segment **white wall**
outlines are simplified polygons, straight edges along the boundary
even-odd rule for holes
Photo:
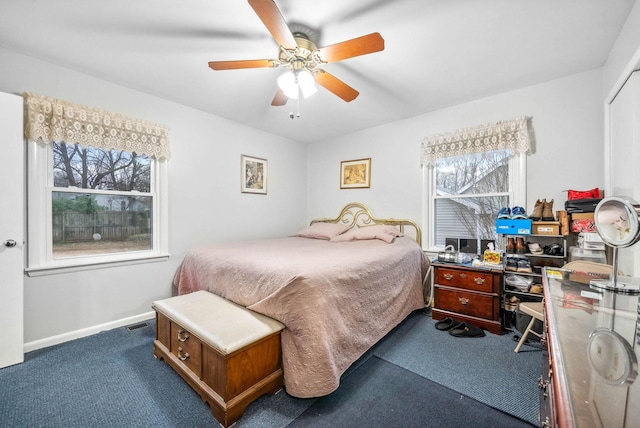
[[[404,217],[421,222],[421,170],[419,158],[420,140],[428,135],[525,115],[532,116],[538,149],[528,160],[528,208],[531,209],[536,198],[554,198],[556,209],[563,207],[567,188],[585,189],[603,186],[603,94],[608,94],[620,80],[632,57],[637,57],[640,37],[640,5],[636,4],[604,68],[436,111],[409,119],[305,146],[164,100],[14,53],[0,48],[0,91],[12,93],[32,92],[119,112],[170,126],[173,157],[169,164],[170,182],[170,260],[165,262],[35,278],[25,278],[25,341],[31,342],[146,313],[152,300],[168,296],[171,291],[171,278],[186,251],[197,244],[255,237],[281,236],[303,226],[309,219],[320,216],[334,216],[345,203],[358,200],[369,205],[374,215]],[[241,153],[267,158],[269,162],[269,192],[268,196],[240,194],[239,189],[239,166]],[[339,161],[372,157],[371,189],[339,190]]]
[[[360,201],[369,206],[375,216],[383,217],[392,216],[409,218],[421,223],[422,179],[420,163],[420,143],[425,136],[471,126],[524,116],[531,116],[536,138],[536,153],[528,157],[527,194],[527,208],[531,211],[537,198],[554,199],[554,210],[563,209],[567,189],[587,189],[603,186],[603,114],[601,69],[597,69],[545,83],[478,100],[310,145],[308,153],[309,165],[308,169],[309,191],[307,202],[309,216],[331,215],[348,201]],[[339,161],[372,157],[371,189],[339,190]]]
[[[172,157],[169,163],[169,248],[171,255],[169,261],[131,266],[30,278],[25,276],[25,342],[29,343],[148,313],[153,300],[170,296],[172,278],[187,249],[200,244],[242,239],[281,236],[292,233],[305,225],[306,215],[304,204],[306,187],[303,178],[306,174],[306,149],[303,145],[171,102],[5,50],[0,48],[0,91],[19,94],[30,92],[113,111],[164,124],[171,128]],[[245,154],[268,159],[269,172],[267,196],[240,193],[240,154]]]

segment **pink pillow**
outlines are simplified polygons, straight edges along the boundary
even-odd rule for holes
[[[329,240],[349,230],[350,226],[341,224],[319,222],[313,224],[291,236],[298,237],[302,237],[316,239],[320,239]]]
[[[404,236],[396,227],[384,225],[376,225],[357,228],[343,234],[334,237],[329,240],[332,242],[343,242],[357,240],[363,240],[378,239],[388,243],[392,243],[396,237]]]

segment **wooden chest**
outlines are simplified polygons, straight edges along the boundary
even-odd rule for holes
[[[165,360],[209,405],[215,418],[226,428],[239,419],[248,405],[263,394],[275,394],[283,386],[283,374],[281,363],[280,332],[283,326],[275,320],[267,319],[272,322],[266,324],[259,314],[251,313],[248,318],[242,311],[249,311],[208,292],[199,292],[155,302],[153,306],[156,311],[156,339],[154,343],[154,356]],[[254,323],[251,318],[257,315],[261,318]],[[256,334],[256,329],[264,329],[262,333]],[[188,299],[188,305],[181,306]]]
[[[456,265],[434,265],[434,306],[432,312],[433,320],[439,320],[447,317],[457,320],[467,322],[496,334],[502,334],[500,303],[501,280],[502,270],[488,270]]]

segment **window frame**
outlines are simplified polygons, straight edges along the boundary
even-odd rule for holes
[[[78,257],[54,259],[52,251],[52,192],[63,188],[53,187],[53,145],[27,140],[27,256],[25,273],[29,276],[38,276],[93,269],[100,267],[118,266],[167,260],[169,256],[168,247],[168,205],[167,160],[151,157],[151,188],[149,194],[153,195],[153,228],[152,249],[147,251],[93,255]],[[89,189],[78,189],[81,191]]]
[[[426,236],[423,236],[423,251],[436,252],[445,249],[435,245],[435,209],[436,191],[435,166],[430,166],[422,165],[422,218],[423,230]],[[517,153],[509,157],[509,187],[506,193],[508,197],[510,207],[517,206],[526,206],[526,201],[527,153]],[[486,196],[486,194],[481,194],[480,196]],[[506,192],[499,192],[502,194]]]

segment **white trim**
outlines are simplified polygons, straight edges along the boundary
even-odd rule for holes
[[[523,153],[520,153],[510,159],[510,178],[511,182],[510,185],[512,206],[516,206],[527,207],[527,155]],[[515,171],[518,171],[519,181],[515,182]]]
[[[604,189],[605,195],[611,194],[612,189],[611,176],[612,172],[611,157],[611,125],[610,121],[611,105],[616,97],[632,74],[640,67],[640,49],[639,47],[606,97],[604,104],[604,146],[603,150],[604,162]]]
[[[151,170],[151,192],[139,194],[153,197],[153,250],[145,251],[91,255],[80,257],[54,259],[52,255],[52,222],[51,209],[52,201],[51,192],[57,190],[53,186],[53,170],[52,145],[33,141],[27,141],[28,152],[27,182],[28,194],[27,228],[28,234],[26,272],[29,277],[79,271],[96,268],[119,266],[149,262],[164,261],[169,257],[169,237],[168,214],[169,210],[168,193],[168,163],[166,159],[153,159]],[[103,193],[103,191],[84,189],[81,193]]]
[[[155,318],[155,311],[151,311],[145,313],[90,327],[70,332],[30,342],[24,344],[24,351],[25,353],[55,345],[99,333],[108,330],[133,324],[139,322]]]
[[[422,216],[423,242],[422,247],[424,252],[436,253],[442,249],[435,246],[434,240],[435,234],[435,225],[432,220],[435,215],[435,198],[431,196],[435,193],[435,167],[422,165]],[[526,207],[527,193],[527,153],[518,153],[509,158],[509,191],[506,193],[509,198],[511,206],[519,206]],[[515,179],[517,174],[520,179],[517,183]],[[469,195],[471,197],[484,196],[482,195]]]
[[[24,270],[28,277],[36,277],[57,274],[76,272],[104,268],[126,266],[131,265],[167,261],[171,255],[167,254],[166,255],[162,255],[143,257],[118,261],[109,261],[97,263],[74,264],[67,266],[28,268]]]

